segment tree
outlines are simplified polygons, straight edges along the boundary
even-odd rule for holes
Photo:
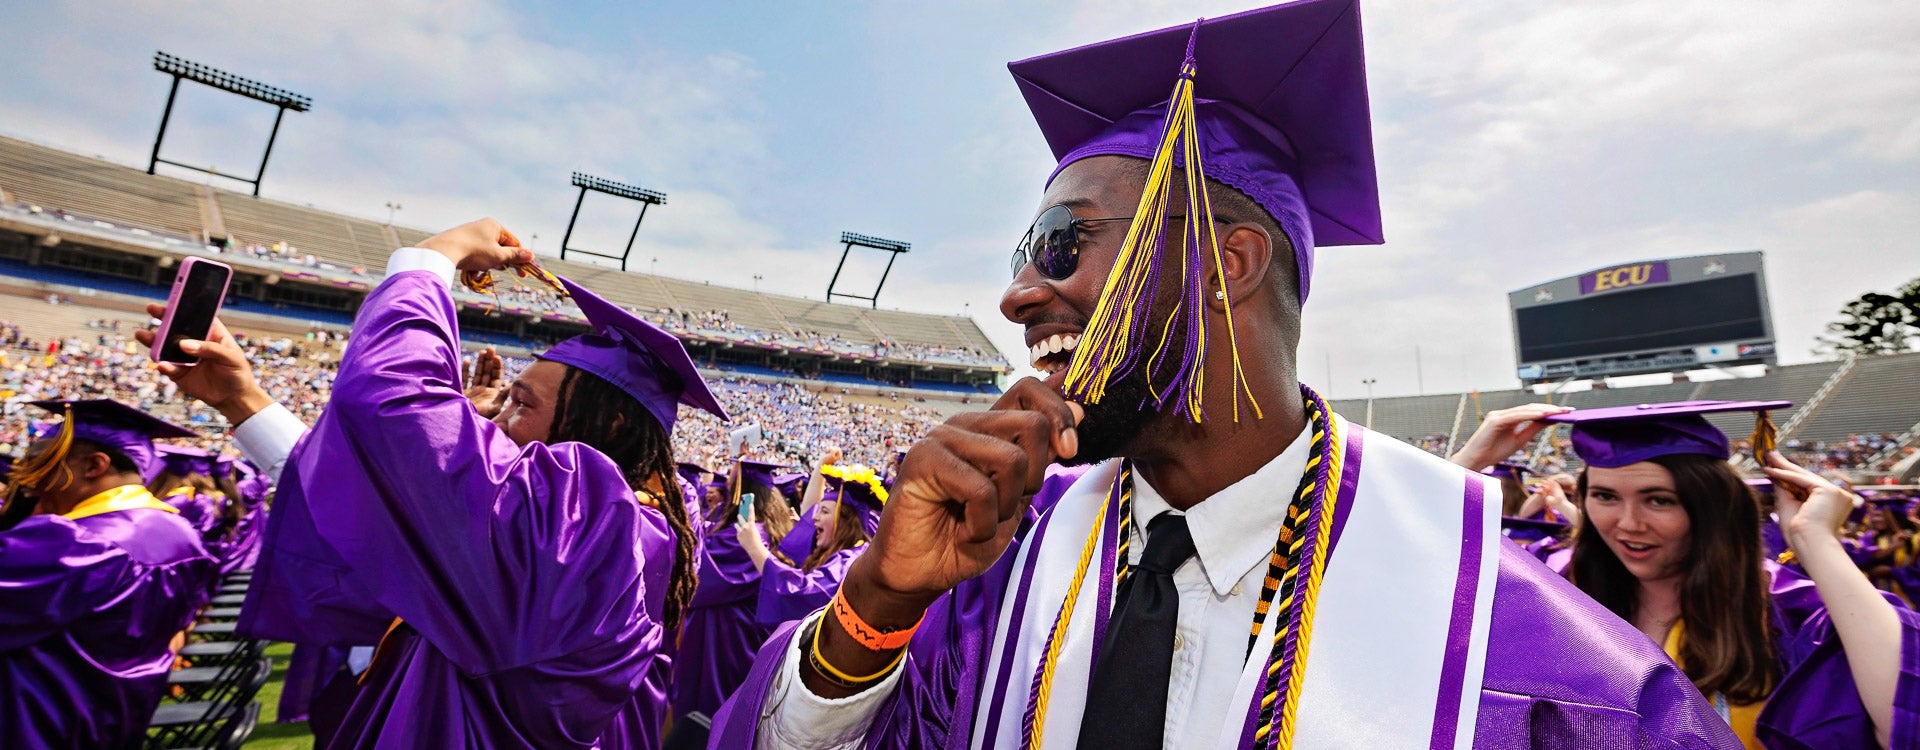
[[[1841,354],[1850,353],[1862,355],[1891,354],[1920,349],[1920,278],[1915,278],[1891,294],[1868,292],[1846,304],[1840,311],[1840,319],[1827,325],[1827,335],[1821,337],[1823,348]]]

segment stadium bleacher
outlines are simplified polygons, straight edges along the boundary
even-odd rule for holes
[[[356,289],[376,283],[392,248],[417,243],[430,232],[203,185],[15,139],[0,137],[0,208],[30,208],[35,215],[80,221],[87,230],[105,229],[166,239],[173,247],[158,246],[147,255],[203,254],[216,249],[244,260],[281,263],[287,278],[317,283],[330,278],[335,288]],[[542,264],[593,289],[614,302],[660,319],[714,317],[724,322],[683,327],[690,334],[711,334],[710,338],[867,359],[929,365],[974,375],[928,378],[937,388],[966,390],[1012,369],[972,319],[958,316],[866,309],[548,258]],[[531,307],[510,305],[509,311],[551,313],[559,303],[536,303]],[[561,309],[578,315],[569,304]]]

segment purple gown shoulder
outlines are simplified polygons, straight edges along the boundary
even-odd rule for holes
[[[767,563],[762,576],[755,620],[762,626],[773,627],[789,621],[798,620],[825,606],[831,601],[850,566],[865,549],[864,545],[835,553],[810,571],[771,558]]]
[[[119,747],[142,742],[148,722],[162,695],[173,659],[169,643],[207,600],[217,568],[201,543],[198,531],[173,513],[149,509],[132,509],[73,519],[49,515],[33,516],[0,535],[0,676],[0,745],[24,747]]]
[[[1702,699],[1684,674],[1651,641],[1518,546],[1502,540],[1474,745],[1478,748],[1597,747],[1644,748],[1739,748],[1739,740]]]
[[[1873,724],[1860,700],[1842,645],[1812,580],[1778,564],[1766,563],[1772,578],[1772,598],[1776,627],[1775,648],[1786,674],[1758,718],[1757,736],[1772,748],[1877,748]],[[1891,748],[1920,748],[1920,617],[1891,593],[1882,593],[1900,618],[1902,635],[1901,676],[1896,689]]]

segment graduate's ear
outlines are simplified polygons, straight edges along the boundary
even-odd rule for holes
[[[1268,294],[1274,243],[1267,230],[1256,223],[1247,222],[1224,227],[1219,235],[1219,273],[1206,275],[1205,304],[1216,313],[1224,312],[1229,301],[1238,306]],[[1227,294],[1221,294],[1221,281],[1224,276]]]
[[[76,458],[76,473],[81,480],[90,482],[115,473],[111,458],[106,452],[97,450],[90,450],[82,453]]]

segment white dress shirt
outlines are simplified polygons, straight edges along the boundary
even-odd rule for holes
[[[1216,747],[1223,713],[1246,711],[1231,699],[1247,659],[1248,631],[1290,496],[1297,487],[1308,457],[1310,437],[1305,431],[1278,456],[1254,473],[1185,511],[1197,554],[1173,574],[1180,601],[1166,712],[1164,747],[1184,750]],[[859,695],[833,701],[816,696],[801,683],[798,649],[789,648],[761,711],[757,748],[858,748],[879,708],[898,686],[898,672]],[[1085,702],[1094,614],[1091,597],[1082,594],[1053,684],[1042,746],[1074,747]],[[1046,537],[1041,557],[1050,561],[1068,559],[1066,565],[1043,564],[1038,570],[1028,611],[1018,636],[1022,648],[1037,650],[1047,635],[1086,537],[1086,525],[1053,527]],[[999,703],[998,748],[1017,747],[1032,672],[1016,667]],[[1142,479],[1136,479],[1132,514],[1137,534],[1155,517],[1172,509],[1158,491]],[[1071,503],[1094,503],[1105,497],[1112,472],[1095,468],[1066,492],[1056,509]],[[1004,639],[995,639],[973,731],[973,747],[981,747]],[[1138,534],[1129,548],[1136,562],[1146,545]],[[1056,593],[1049,598],[1041,577],[1051,578]],[[1008,627],[1008,612],[998,614],[998,629]],[[1009,595],[1002,607],[1013,606]]]

